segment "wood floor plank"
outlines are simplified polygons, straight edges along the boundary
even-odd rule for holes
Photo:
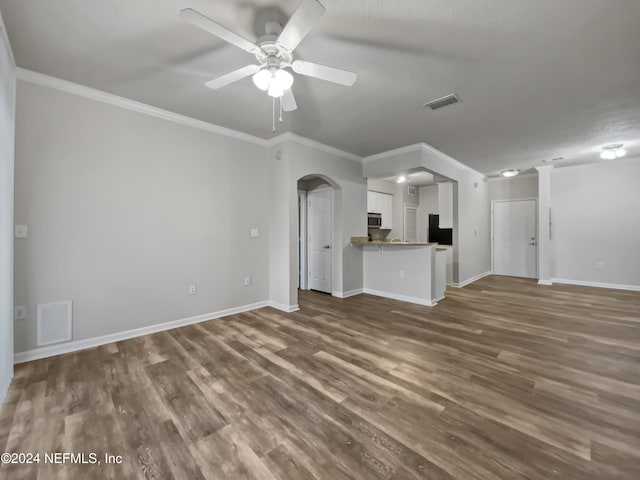
[[[0,448],[8,452],[96,452],[122,456],[122,463],[93,465],[63,464],[0,464],[0,479],[138,479],[453,480],[638,480],[640,474],[640,293],[571,286],[539,286],[533,280],[490,276],[461,289],[448,289],[447,298],[432,308],[366,295],[340,299],[316,292],[300,291],[300,312],[282,313],[270,307],[16,366],[15,376],[0,413]]]

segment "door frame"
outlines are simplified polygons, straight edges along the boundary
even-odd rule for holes
[[[498,203],[511,203],[523,201],[534,201],[535,205],[535,227],[536,231],[535,235],[536,239],[535,258],[535,279],[539,278],[539,267],[538,263],[539,255],[539,241],[538,208],[538,199],[534,197],[528,197],[524,198],[491,200],[491,213],[490,224],[491,236],[490,240],[491,246],[491,268],[492,274],[495,270],[494,265],[495,250],[494,231],[494,223],[495,219],[494,212],[494,206]]]
[[[308,268],[307,264],[308,260],[307,255],[308,244],[307,225],[307,190],[298,190],[298,215],[299,225],[297,246],[298,268],[298,288],[304,290],[308,290]]]
[[[334,189],[331,185],[327,185],[311,190],[305,191],[304,215],[305,229],[305,235],[306,241],[304,242],[305,257],[298,257],[303,260],[304,270],[302,265],[300,265],[300,276],[304,272],[305,282],[304,280],[305,290],[310,290],[309,283],[309,271],[308,267],[309,261],[308,257],[310,249],[310,241],[308,227],[308,219],[309,193],[329,191],[331,200],[330,216],[331,234],[330,236],[331,240],[330,257],[331,255],[331,273],[330,278],[331,288],[329,294],[333,296],[333,290],[334,284],[333,279],[335,264],[334,266],[335,255],[334,251],[335,237],[335,220],[334,216],[335,204],[335,196]],[[298,221],[302,222],[302,218]]]

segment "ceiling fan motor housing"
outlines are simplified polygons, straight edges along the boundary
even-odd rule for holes
[[[281,48],[276,44],[276,37],[272,35],[265,35],[258,40],[257,45],[260,47],[255,55],[259,63],[267,68],[282,68],[291,65],[293,58],[291,52]]]

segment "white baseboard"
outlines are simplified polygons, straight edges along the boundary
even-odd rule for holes
[[[538,284],[543,285],[544,285],[548,286],[553,285],[553,280],[551,279],[548,280],[540,279],[538,280]]]
[[[553,283],[592,287],[613,289],[635,291],[640,291],[640,285],[615,284],[611,283],[606,283],[586,281],[568,279],[552,278],[551,280]]]
[[[268,306],[287,313],[291,313],[297,311],[301,310],[300,309],[298,304],[292,305],[286,305],[278,302],[272,301],[268,301]]]
[[[332,296],[339,298],[343,298],[342,299],[361,294],[363,293],[363,289],[361,287],[360,289],[356,289],[344,292],[334,291],[332,292]]]
[[[461,288],[470,284],[487,276],[492,274],[492,272],[491,271],[487,271],[482,273],[463,281],[464,282],[455,283],[453,283],[450,285],[456,288]]]
[[[412,297],[394,293],[382,291],[375,290],[364,288],[363,293],[369,294],[386,298],[388,298],[421,305],[430,307],[435,306],[437,302],[434,302],[429,300],[416,297]]]
[[[248,311],[268,306],[271,302],[265,301],[255,303],[223,310],[207,314],[161,323],[139,328],[105,335],[91,338],[57,344],[17,353],[14,356],[14,363],[21,363],[86,349],[106,344],[163,331],[167,330]]]

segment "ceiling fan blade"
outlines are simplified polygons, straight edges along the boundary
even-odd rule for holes
[[[325,7],[317,0],[302,0],[302,1],[280,34],[276,42],[278,46],[288,50],[293,51],[303,39],[319,21],[325,12]]]
[[[357,77],[356,73],[327,66],[298,60],[293,62],[292,67],[295,72],[304,75],[328,81],[346,86],[350,86],[354,84]]]
[[[196,26],[250,53],[255,53],[259,48],[258,46],[235,33],[218,24],[202,14],[190,8],[181,10],[180,15],[183,19]]]
[[[293,111],[297,109],[297,104],[292,90],[287,88],[284,92],[282,99],[282,107],[285,112],[289,112]]]
[[[244,78],[254,74],[260,70],[260,66],[251,64],[241,68],[211,80],[205,84],[208,88],[215,89],[219,89]]]

